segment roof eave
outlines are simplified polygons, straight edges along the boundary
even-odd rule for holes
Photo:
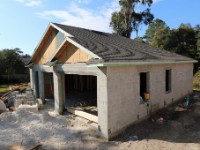
[[[39,46],[42,42],[42,41],[49,30],[51,26],[51,23],[49,23],[49,24],[41,38],[38,44],[34,50],[33,54],[32,54],[29,64],[31,62],[35,54],[36,53]]]
[[[141,61],[135,62],[108,62],[93,64],[87,64],[87,67],[105,67],[103,66],[107,67],[122,66],[135,66],[150,65],[155,65],[170,64],[178,64],[191,63],[195,63],[199,62],[195,60],[190,60],[184,61],[184,60],[182,61],[163,61],[147,62],[139,62]]]

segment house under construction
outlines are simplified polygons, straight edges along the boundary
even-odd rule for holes
[[[45,99],[46,98],[53,98],[55,102],[55,110],[61,114],[66,109],[70,112],[97,123],[99,130],[105,138],[109,139],[119,133],[128,126],[141,119],[147,116],[149,112],[154,112],[163,107],[191,93],[192,91],[193,66],[194,60],[183,56],[160,49],[114,34],[105,33],[97,31],[63,25],[54,23],[50,23],[41,40],[36,48],[29,64],[30,69],[31,85],[37,98]]]

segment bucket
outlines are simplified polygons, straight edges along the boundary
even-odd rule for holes
[[[144,93],[144,99],[146,100],[150,100],[150,93]]]

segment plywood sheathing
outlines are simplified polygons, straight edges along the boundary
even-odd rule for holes
[[[63,48],[61,50],[62,53],[59,54],[58,52],[59,55],[56,56],[56,58],[58,61],[58,63],[62,64],[66,63],[70,63],[85,62],[89,61],[92,57],[88,54],[85,52],[81,50],[72,44],[70,43],[71,44],[66,44],[66,46],[63,46]]]
[[[55,53],[56,49],[56,33],[54,28],[50,28],[49,30],[43,39],[41,43],[38,48],[37,52],[34,56],[33,61],[35,64],[44,64],[48,62],[50,58]]]

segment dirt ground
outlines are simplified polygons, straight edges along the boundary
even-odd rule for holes
[[[117,150],[115,149],[124,150],[128,149],[135,150],[158,150],[162,149],[167,150],[200,150],[200,92],[195,92],[190,101],[189,107],[187,108],[184,100],[174,105],[156,113],[157,114],[151,116],[150,118],[130,127],[117,137],[112,140],[107,142],[100,138],[95,128],[90,125],[90,122],[85,121],[82,119],[68,114],[59,116],[52,112],[47,112],[43,111],[38,114],[31,113],[24,110],[20,110],[12,113],[11,112],[0,114],[0,150],[13,149],[29,149],[39,144],[43,145],[37,149],[52,150],[59,150],[72,149],[77,150],[81,149],[90,150],[97,149],[108,150]]]

